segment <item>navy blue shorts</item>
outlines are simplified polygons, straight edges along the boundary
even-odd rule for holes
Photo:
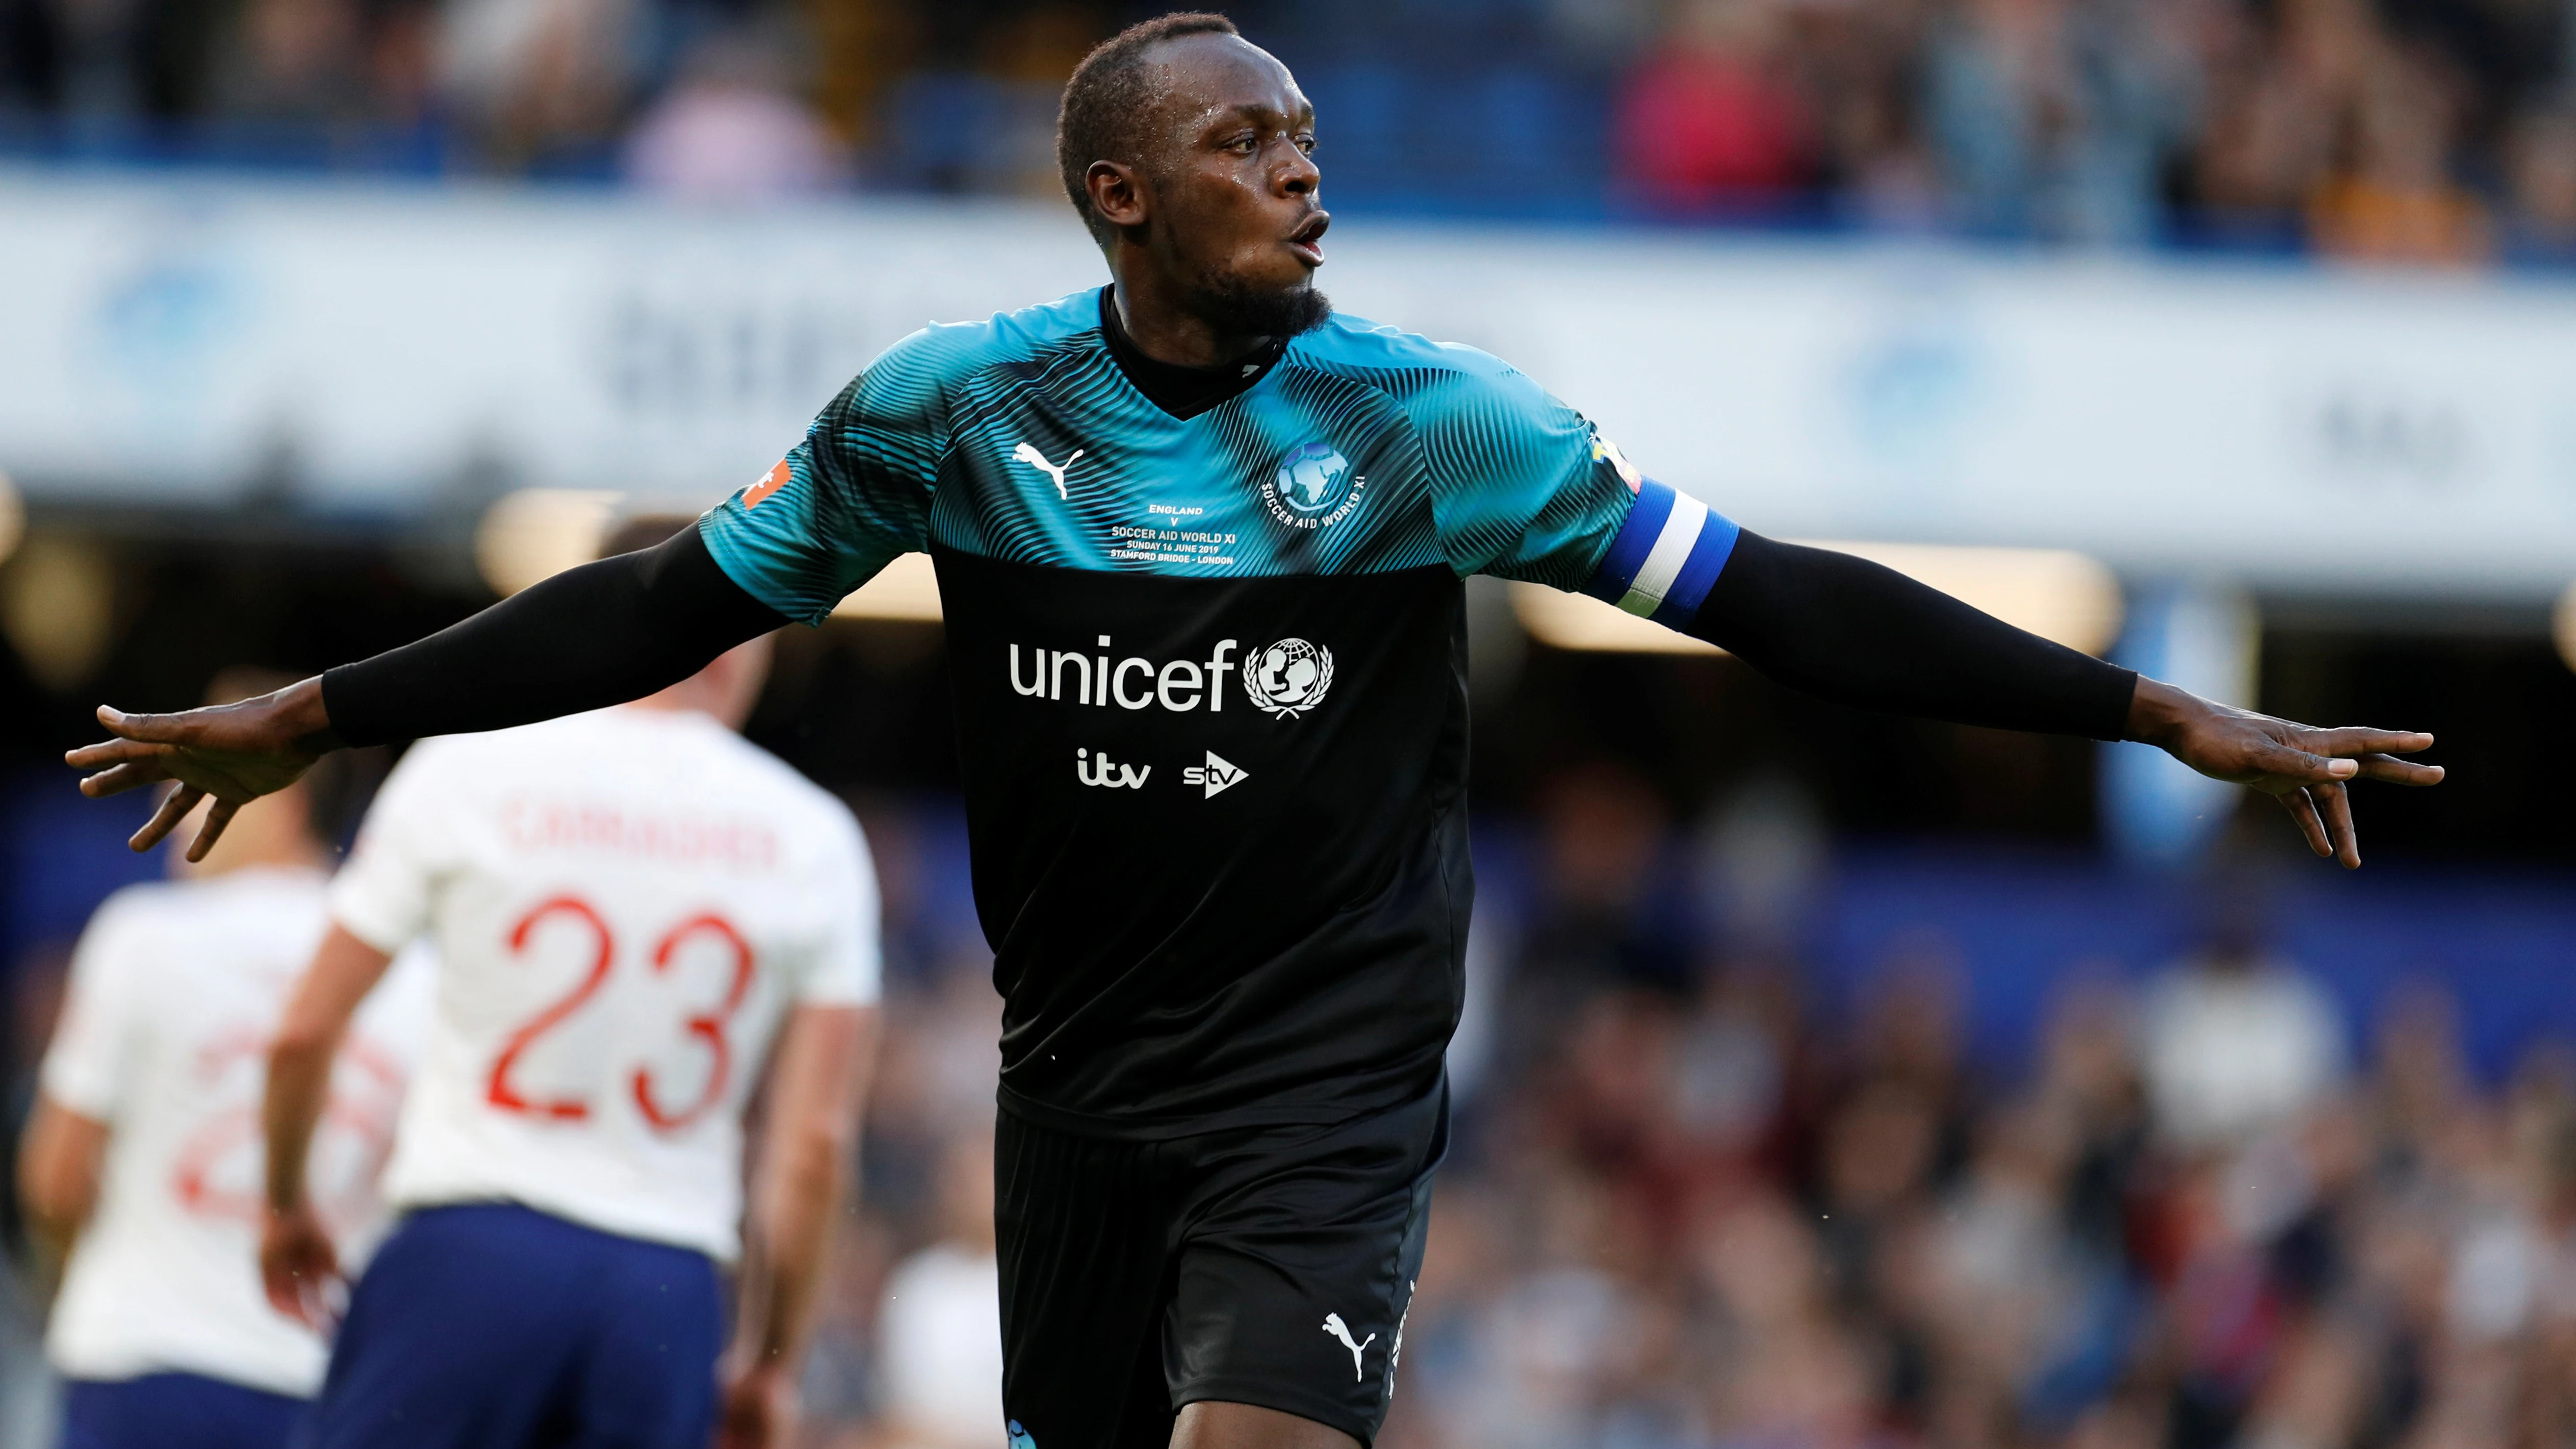
[[[285,1449],[308,1404],[303,1400],[190,1373],[166,1372],[113,1381],[75,1379],[66,1382],[62,1410],[60,1449]]]
[[[611,1235],[512,1204],[473,1204],[416,1210],[386,1239],[358,1283],[298,1449],[706,1449],[716,1411],[715,1365],[725,1328],[717,1270],[701,1252]]]

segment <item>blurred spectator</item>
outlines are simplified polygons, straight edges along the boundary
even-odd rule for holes
[[[2513,202],[2506,225],[2505,245],[2510,254],[2532,261],[2576,262],[2576,110],[2544,109],[2527,113],[2515,128],[2509,157]]]
[[[2201,141],[2190,167],[2196,209],[2203,224],[2249,236],[2272,232],[2294,234],[2300,212],[2331,162],[2339,116],[2353,93],[2373,34],[2367,5],[2352,0],[2291,0],[2270,24],[2249,7],[2226,4],[2209,15],[2200,40],[2210,99]]]
[[[1712,1172],[1730,1176],[1741,1171],[1778,1167],[1782,1148],[1779,1136],[1793,1074],[1799,1035],[1794,987],[1782,971],[1746,962],[1712,979],[1698,1011],[1685,1027],[1675,1049],[1674,1121]]]
[[[2346,124],[2345,157],[2311,200],[2311,225],[2317,247],[2330,255],[2372,262],[2463,263],[2484,260],[2491,243],[2484,204],[2452,177],[2452,153],[2463,107],[2455,79],[2429,53],[2383,41],[2371,45]]]
[[[2223,922],[2198,953],[2167,968],[2150,986],[2142,1026],[2141,1056],[2156,1131],[2185,1153],[2239,1146],[2266,1130],[2286,1125],[2323,1101],[2341,1078],[2344,1059],[2343,1025],[2338,1010],[2319,986],[2289,963],[2262,950],[2248,921]]]
[[[1656,35],[1665,8],[1649,0],[1546,0],[1545,6],[1552,38],[1584,67],[1616,68],[1647,48]]]
[[[1499,7],[1440,5],[1267,5],[1241,16],[1325,98],[1326,165],[1377,203],[1450,198],[1460,177],[1421,137],[1426,115],[1466,107],[1521,181],[1498,204],[1553,215],[1605,206],[1714,221],[1807,221],[2125,247],[2164,237],[2397,264],[2576,263],[2576,123],[2568,120],[2576,26],[2559,0],[1521,0]],[[897,188],[1052,194],[1055,88],[1116,12],[1048,0],[961,7],[869,0],[0,0],[0,145],[80,136],[79,155],[241,155],[244,147],[299,164],[400,165],[629,179],[641,187],[721,202],[812,193],[855,173]],[[737,37],[793,33],[793,67]]]
[[[692,199],[741,202],[814,193],[829,185],[840,169],[832,140],[815,114],[790,92],[784,67],[772,50],[747,36],[727,35],[704,41],[674,86],[641,117],[626,144],[625,171],[632,180],[649,190]]]
[[[372,108],[371,80],[363,51],[362,19],[355,0],[247,0],[217,61],[211,91],[211,109],[226,116],[257,121],[326,126],[361,120]]]
[[[1712,1299],[1714,1340],[1701,1391],[1717,1443],[1797,1446],[1801,1449],[1856,1449],[1877,1439],[1877,1399],[1869,1354],[1831,1306],[1813,1232],[1784,1199],[1756,1193],[1710,1219],[1698,1240],[1695,1266]]]
[[[148,10],[142,0],[53,0],[29,29],[41,24],[52,74],[46,87],[58,105],[76,117],[133,116],[146,108],[143,58],[151,39]]]
[[[938,1172],[942,1237],[898,1264],[888,1279],[879,1326],[879,1371],[887,1449],[1000,1449],[1004,1439],[998,1265],[995,1248],[993,1162],[989,1140],[968,1134],[952,1141]]]
[[[2040,1068],[2033,1099],[2041,1109],[2058,1116],[2073,1135],[2072,1158],[2063,1190],[2069,1230],[2099,1259],[2114,1259],[2130,1248],[2129,1197],[2147,1150],[2149,1127],[2144,1087],[2130,1046],[2134,1031],[2127,998],[2099,972],[2081,965],[2053,1006],[2040,1048]]]
[[[1686,992],[1698,965],[1696,927],[1671,850],[1667,808],[1653,787],[1623,763],[1595,759],[1568,767],[1546,782],[1540,794],[1545,876],[1525,939],[1523,971],[1571,989],[1631,985]]]
[[[1620,99],[1617,125],[1621,174],[1642,202],[1658,210],[1759,209],[1784,199],[1809,179],[1814,167],[1814,123],[1803,100],[1780,76],[1778,0],[1684,0],[1670,30],[1629,81]]]
[[[1971,0],[1935,38],[1929,56],[1926,107],[1957,217],[1970,228],[1987,234],[2133,244],[2149,241],[2155,234],[2159,170],[2168,141],[2183,130],[2190,98],[2179,64],[2148,19],[2151,7],[2126,0]]]
[[[504,170],[602,145],[624,113],[643,58],[638,0],[445,0],[439,48],[439,85],[447,103],[483,145],[487,159]]]
[[[1794,67],[1818,122],[1820,180],[1840,193],[1850,216],[1866,224],[1914,229],[1941,222],[1940,178],[1925,140],[1920,112],[1920,60],[1936,6],[1929,0],[1876,0],[1872,3],[1808,0],[1789,9]]]
[[[1708,816],[1698,834],[1699,890],[1729,953],[1755,957],[1786,955],[1809,930],[1830,851],[1822,811],[1811,792],[1785,772],[1765,771],[1743,782]]]

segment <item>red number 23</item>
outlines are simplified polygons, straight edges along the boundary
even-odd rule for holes
[[[497,1109],[563,1121],[587,1120],[590,1104],[574,1097],[530,1101],[514,1084],[511,1076],[520,1056],[541,1036],[563,1023],[597,992],[611,972],[616,954],[613,934],[597,910],[577,896],[562,895],[545,900],[521,917],[504,939],[512,956],[524,955],[533,933],[550,919],[561,917],[585,930],[592,942],[590,968],[571,990],[537,1012],[509,1035],[489,1071],[486,1098]],[[649,1067],[637,1066],[631,1077],[633,1096],[648,1124],[666,1133],[686,1127],[722,1098],[731,1070],[731,1048],[724,1029],[749,992],[754,973],[754,953],[737,929],[719,914],[705,913],[679,923],[661,936],[649,958],[655,973],[666,974],[678,949],[694,936],[713,935],[729,950],[733,969],[726,996],[713,1010],[688,1017],[683,1024],[686,1035],[703,1043],[711,1059],[706,1082],[696,1101],[676,1110],[666,1107],[655,1092]]]

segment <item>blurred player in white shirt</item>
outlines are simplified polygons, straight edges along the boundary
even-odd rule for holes
[[[942,1237],[899,1263],[887,1279],[878,1328],[878,1376],[887,1428],[884,1449],[1005,1449],[999,1274],[994,1222],[995,1172],[990,1142],[970,1134],[949,1143],[937,1172]]]
[[[175,863],[180,880],[119,890],[94,915],[73,959],[65,1013],[44,1062],[40,1094],[21,1153],[19,1189],[41,1237],[69,1258],[48,1327],[48,1357],[67,1381],[62,1445],[75,1449],[280,1449],[323,1376],[327,1346],[312,1329],[276,1314],[263,1299],[259,1274],[262,1069],[282,1010],[326,925],[329,848],[314,826],[314,786],[302,784],[241,812],[248,834],[226,837],[199,864]],[[322,1220],[357,1249],[381,1230],[377,1184],[426,1008],[427,962],[407,960],[340,1045],[316,1151],[314,1200]],[[253,696],[276,685],[243,672],[218,680],[215,703]]]
[[[426,934],[440,959],[434,1023],[385,1182],[403,1218],[356,1285],[304,1443],[315,1449],[509,1449],[526,1444],[702,1449],[719,1421],[730,1445],[781,1442],[816,1279],[844,1182],[873,1041],[878,975],[875,877],[857,824],[840,803],[737,735],[768,670],[766,637],[731,650],[694,677],[639,703],[516,729],[422,741],[386,781],[331,896],[332,923],[282,1029],[269,1080],[269,1225],[261,1259],[272,1301],[315,1320],[337,1263],[328,1230],[309,1204],[303,1146],[321,1108],[323,1063],[393,953]],[[759,1166],[744,1205],[744,1113],[768,1066]],[[735,1340],[718,1383],[724,1317],[718,1266],[739,1261]],[[638,520],[611,542],[611,553],[652,545],[684,524]]]

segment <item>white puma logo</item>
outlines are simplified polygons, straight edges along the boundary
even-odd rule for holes
[[[1324,1331],[1336,1336],[1354,1357],[1354,1378],[1356,1383],[1364,1377],[1362,1366],[1362,1355],[1366,1347],[1373,1343],[1376,1336],[1373,1332],[1364,1340],[1354,1341],[1345,1323],[1337,1313],[1329,1313],[1321,1326]]]
[[[1051,464],[1035,446],[1022,441],[1015,447],[1014,458],[1028,464],[1049,475],[1057,487],[1060,499],[1068,498],[1065,478],[1073,464],[1084,455],[1084,450],[1077,449],[1060,465]]]

